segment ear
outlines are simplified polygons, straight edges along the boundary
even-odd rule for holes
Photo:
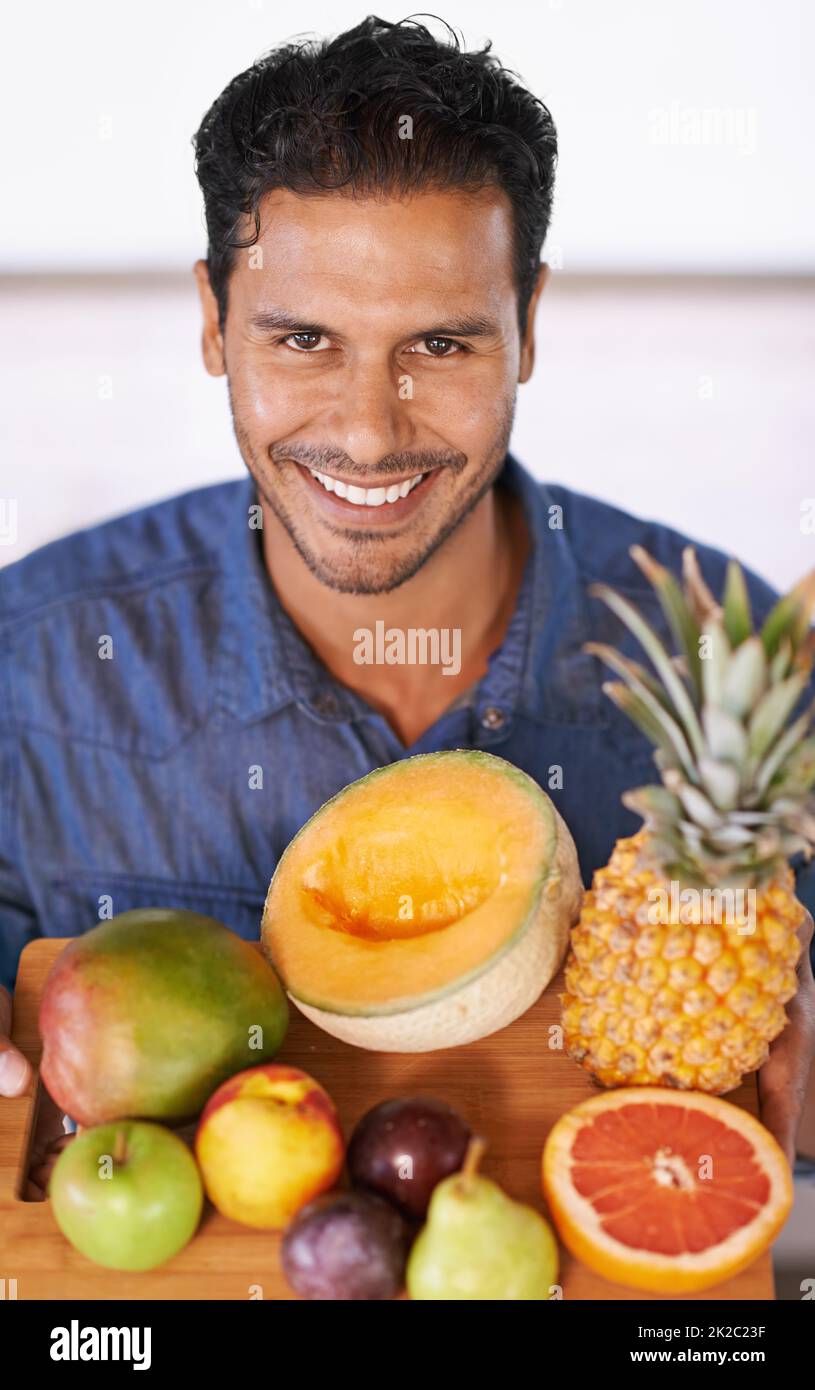
[[[203,326],[201,343],[204,363],[208,373],[214,376],[224,375],[226,371],[223,338],[219,327],[218,304],[211,286],[207,261],[200,259],[193,266],[202,308]]]
[[[535,316],[539,300],[549,276],[549,266],[543,262],[540,266],[535,286],[530,301],[527,313],[526,326],[521,348],[519,368],[519,383],[525,383],[531,377],[534,365],[535,353]]]

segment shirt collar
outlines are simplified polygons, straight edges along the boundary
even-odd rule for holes
[[[548,721],[576,724],[595,722],[601,712],[600,689],[594,662],[581,650],[589,635],[585,593],[568,538],[568,518],[547,489],[508,453],[500,479],[519,496],[529,528],[531,545],[517,603],[501,647],[492,656],[476,694],[475,715],[485,728],[498,710],[501,720],[483,742],[485,747],[505,740],[518,713]],[[224,529],[221,557],[222,601],[216,696],[219,707],[245,723],[260,718],[295,700],[320,722],[345,722],[375,715],[372,707],[330,675],[282,608],[264,564],[257,493],[253,478],[246,476],[236,486],[229,523]]]

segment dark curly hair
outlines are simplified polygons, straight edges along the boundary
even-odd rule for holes
[[[412,18],[395,24],[371,15],[354,28],[330,40],[307,39],[277,47],[231,81],[206,114],[193,140],[196,172],[204,197],[208,242],[208,270],[223,330],[226,317],[228,282],[237,250],[255,245],[260,232],[259,200],[269,191],[281,187],[303,195],[345,189],[359,196],[408,192],[421,188],[476,190],[491,186],[505,190],[514,212],[514,270],[520,323],[523,330],[551,212],[557,143],[552,115],[491,53],[489,42],[482,51],[464,52],[454,31],[442,21],[450,39],[442,42]],[[254,220],[254,233],[246,236],[245,216]]]

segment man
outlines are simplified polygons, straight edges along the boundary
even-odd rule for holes
[[[684,538],[565,489],[538,485],[508,453],[517,385],[533,373],[535,312],[547,275],[539,260],[551,207],[557,141],[550,113],[486,52],[465,54],[417,24],[368,20],[331,43],[281,48],[232,81],[205,117],[194,141],[209,235],[208,257],[194,266],[203,313],[203,356],[209,373],[227,376],[235,432],[250,478],[177,497],[45,547],[2,573],[0,944],[5,981],[11,986],[19,950],[32,936],[81,933],[103,915],[151,904],[199,909],[256,939],[265,890],[278,857],[304,820],[343,784],[406,754],[468,745],[494,751],[525,769],[551,792],[575,836],[586,881],[636,820],[619,803],[624,788],[655,778],[650,748],[601,693],[601,668],[583,644],[620,637],[604,607],[586,594],[589,580],[604,579],[650,602],[628,550],[635,541],[676,569]],[[764,1117],[791,1157],[813,1046],[813,982],[806,951],[790,1022],[761,1075]],[[449,634],[448,660],[434,665],[363,664],[358,657],[377,625]],[[6,1045],[0,1090],[16,1094],[29,1080],[22,1058]],[[699,561],[714,591],[722,585],[724,557],[704,548]],[[749,583],[755,614],[767,612],[774,594],[754,575]],[[811,907],[815,884],[812,872],[801,874],[798,893]],[[31,1176],[42,1189],[48,1163]]]

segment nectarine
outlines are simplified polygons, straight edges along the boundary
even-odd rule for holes
[[[318,1082],[299,1069],[267,1063],[239,1073],[218,1087],[205,1106],[196,1132],[195,1150],[208,1197],[222,1214],[247,1226],[281,1231],[300,1208],[337,1182],[344,1160],[344,1143],[332,1100]]]

